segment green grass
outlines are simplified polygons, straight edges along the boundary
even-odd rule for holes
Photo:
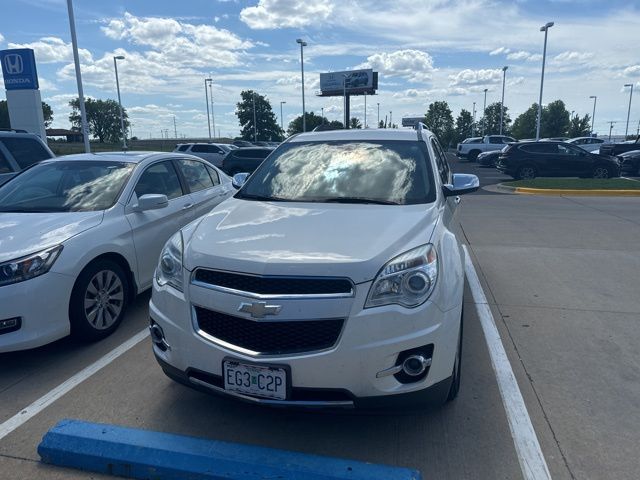
[[[563,189],[586,190],[602,189],[603,190],[640,190],[640,181],[619,178],[603,179],[586,179],[564,178],[538,178],[531,180],[524,180],[508,182],[503,184],[511,187],[536,188],[541,189]]]

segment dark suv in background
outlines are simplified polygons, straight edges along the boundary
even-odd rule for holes
[[[273,150],[273,148],[257,147],[251,147],[249,148],[239,148],[228,153],[224,158],[222,164],[222,170],[229,175],[232,176],[238,173],[252,173]]]
[[[6,182],[17,173],[35,163],[51,158],[56,157],[43,140],[34,134],[15,130],[0,130],[0,185]]]
[[[531,179],[537,177],[564,177],[605,178],[616,177],[620,175],[620,167],[619,162],[615,157],[590,153],[580,148],[564,142],[545,141],[543,142],[522,142],[505,147],[499,156],[496,165],[498,170],[517,179]]]

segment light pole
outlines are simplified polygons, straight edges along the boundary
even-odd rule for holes
[[[366,97],[366,93],[364,93],[364,127],[366,130],[367,126],[367,108]]]
[[[324,125],[324,107],[321,107],[321,113],[322,121],[322,125]]]
[[[212,126],[213,136],[215,137],[216,133],[215,122],[214,108],[214,104],[212,90],[212,79],[209,79],[209,98],[211,105],[211,110]]]
[[[350,74],[342,74],[343,78],[343,99],[344,121],[344,128],[347,129],[349,128],[349,121],[347,109],[347,103],[346,84],[347,78],[350,78]]]
[[[208,131],[209,141],[212,142],[211,125],[210,119],[209,104],[208,93],[207,89],[207,85],[209,81],[213,80],[209,78],[205,78],[204,81],[206,104],[207,113]]]
[[[296,41],[300,46],[300,54],[301,70],[302,92],[302,122],[303,132],[306,132],[305,103],[304,79],[304,72],[303,51],[303,47],[307,46],[307,43],[301,39],[297,39]]]
[[[613,126],[614,124],[618,122],[614,121],[610,121],[609,123],[610,123],[609,137],[608,139],[610,143],[611,141],[612,132]]]
[[[381,103],[377,102],[377,123],[379,129],[380,127],[380,104]]]
[[[474,137],[475,131],[475,124],[476,106],[476,102],[473,102],[472,115],[472,120],[471,137]]]
[[[536,141],[540,140],[540,130],[542,110],[542,98],[543,92],[544,76],[546,56],[547,39],[548,35],[548,29],[554,25],[554,22],[549,22],[540,28],[540,31],[545,33],[544,39],[544,43],[542,64],[541,79],[540,92],[538,106],[538,114],[536,132]]]
[[[589,98],[594,100],[593,107],[592,119],[591,132],[591,136],[595,135],[594,134],[594,124],[595,114],[596,108],[597,96],[590,96]]]
[[[286,104],[286,101],[280,101],[280,114],[281,124],[281,128],[283,131],[284,133],[283,122],[283,104]]]
[[[388,112],[390,113],[389,118],[389,122],[390,128],[393,128],[392,115],[392,111]]]
[[[256,116],[255,97],[255,93],[256,92],[252,91],[253,115],[253,120],[254,138],[254,142],[257,142],[257,135]]]
[[[81,125],[85,152],[90,154],[89,131],[85,106],[82,82],[76,35],[75,23],[72,0],[67,0],[67,4],[73,53],[76,77],[77,82],[78,96],[81,119]]]
[[[508,66],[504,66],[502,69],[503,73],[502,92],[501,106],[500,117],[500,127],[499,134],[502,135],[503,133],[503,121],[504,105],[505,85],[506,75],[506,71],[508,68]]]
[[[484,104],[483,108],[482,127],[482,134],[484,137],[486,126],[486,103],[487,93],[488,89],[486,87],[484,90]]]
[[[630,114],[631,104],[633,92],[633,86],[635,86],[631,83],[629,84],[625,84],[624,87],[630,87],[630,91],[629,102],[627,118],[626,124],[625,135],[625,140],[627,140],[628,131]]]
[[[124,60],[125,57],[121,55],[113,57],[115,73],[118,100],[120,113],[121,132],[122,136],[123,150],[127,150],[126,139],[126,132],[124,126],[124,121],[120,90],[119,83],[118,71],[117,66],[117,60]]]

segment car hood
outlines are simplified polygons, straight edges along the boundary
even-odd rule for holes
[[[97,212],[71,212],[49,213],[22,213],[0,212],[0,263],[27,255],[61,243],[80,233],[101,223],[103,216],[103,211]]]
[[[402,252],[430,241],[438,216],[438,211],[433,204],[398,206],[362,204],[260,202],[230,198],[207,215],[186,239],[184,266],[190,270],[203,267],[265,275],[328,276],[347,277],[358,283],[373,279],[385,263]]]

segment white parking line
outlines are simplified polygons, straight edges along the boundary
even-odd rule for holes
[[[521,469],[525,480],[550,480],[551,476],[522,396],[495,323],[492,313],[466,246],[464,246],[465,256],[465,269],[469,286],[471,290],[490,355],[491,361],[496,377]]]
[[[96,373],[143,340],[149,335],[149,330],[146,328],[106,354],[95,362],[74,375],[41,397],[12,417],[0,425],[0,440],[1,440],[36,415],[81,383]]]

